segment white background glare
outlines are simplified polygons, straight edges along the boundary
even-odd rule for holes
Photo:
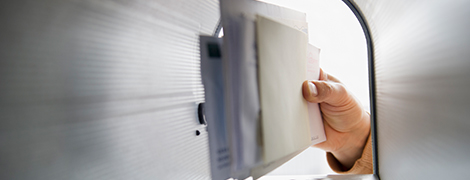
[[[320,65],[323,70],[332,75],[340,79],[346,86],[361,102],[365,108],[369,109],[369,93],[367,55],[366,41],[361,27],[355,16],[347,6],[340,0],[262,0],[262,1],[296,10],[307,14],[307,19],[309,31],[309,43],[321,48],[320,61]],[[267,176],[286,175],[332,174],[333,172],[327,164],[326,159],[325,152],[319,149],[313,148],[308,149],[288,162],[272,172]]]

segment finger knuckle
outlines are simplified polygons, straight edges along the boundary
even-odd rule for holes
[[[342,84],[338,83],[337,86],[337,90],[341,93],[346,92],[347,91],[346,87]]]
[[[325,95],[329,95],[333,92],[334,88],[332,85],[333,84],[327,83],[325,82],[323,86],[322,87],[324,93],[325,91]]]

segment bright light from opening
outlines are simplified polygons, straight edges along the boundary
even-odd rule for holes
[[[332,75],[340,79],[346,86],[361,102],[365,108],[369,108],[368,64],[366,43],[363,31],[356,17],[346,5],[340,0],[262,0],[262,1],[296,10],[307,14],[307,20],[309,27],[309,42],[321,49],[320,60],[320,65],[323,70]],[[287,163],[267,175],[296,175],[319,174],[329,174],[333,173],[326,162],[325,152],[319,149],[310,148],[305,151]]]

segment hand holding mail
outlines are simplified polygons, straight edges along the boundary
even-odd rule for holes
[[[361,157],[365,145],[370,132],[370,116],[364,109],[360,103],[346,88],[338,79],[328,74],[321,70],[319,80],[304,81],[302,89],[304,98],[308,101],[314,103],[319,103],[324,123],[325,132],[327,137],[326,141],[313,146],[332,153],[337,159],[346,169],[350,169],[354,165],[355,161]]]

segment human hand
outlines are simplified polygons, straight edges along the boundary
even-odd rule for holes
[[[332,153],[336,158],[346,169],[350,169],[354,165],[355,161],[361,157],[365,145],[370,132],[370,115],[365,111],[360,103],[345,87],[338,79],[320,70],[320,77],[318,81],[305,81],[303,84],[303,95],[306,100],[313,103],[319,103],[324,124],[325,133],[327,137],[326,141],[313,146]]]

